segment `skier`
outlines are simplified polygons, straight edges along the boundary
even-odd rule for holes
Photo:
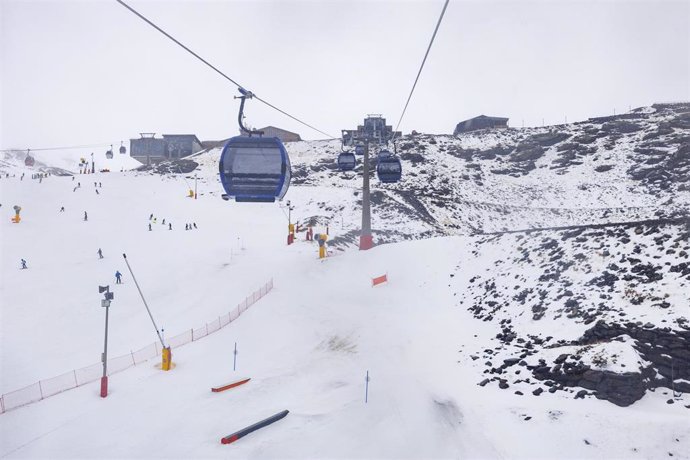
[[[150,222],[148,225],[149,232],[150,231],[152,231],[152,227]]]
[[[153,218],[153,213],[151,213],[149,219],[150,220],[154,219]]]
[[[74,175],[73,177],[72,175],[72,181],[76,180],[75,179]]]
[[[165,220],[165,217],[162,221],[162,225],[165,225],[166,218]]]
[[[101,182],[97,183],[99,184],[99,188],[102,188],[102,183]]]
[[[171,223],[167,224],[169,225],[169,230],[172,230],[172,224]]]
[[[88,221],[88,215],[86,211],[84,213],[84,221]]]
[[[117,270],[115,274],[116,280],[116,284],[122,284],[121,281],[122,274],[118,271]]]
[[[194,230],[195,229],[197,229],[197,227],[196,223],[193,223]]]
[[[94,191],[98,194],[100,194],[98,189],[97,189]]]
[[[62,207],[61,207],[59,212],[65,212],[65,209],[63,205]]]
[[[185,224],[185,230],[189,230],[189,224]]]
[[[29,268],[27,266],[26,260],[22,259],[21,260],[21,269],[25,269]]]
[[[102,249],[100,247],[97,252],[99,256],[99,259],[103,259]]]

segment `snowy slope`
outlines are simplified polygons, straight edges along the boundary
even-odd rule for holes
[[[545,130],[405,138],[425,153],[422,161],[411,151],[402,154],[407,174],[400,184],[383,186],[373,180],[375,241],[417,240],[379,246],[370,251],[334,251],[328,260],[318,261],[316,246],[299,235],[297,244],[286,247],[287,219],[284,204],[242,204],[223,202],[217,175],[218,149],[195,156],[196,171],[186,174],[156,173],[150,170],[33,180],[0,179],[0,313],[0,393],[100,360],[104,319],[96,286],[109,283],[115,293],[110,319],[109,355],[115,356],[151,343],[157,338],[121,255],[125,251],[159,325],[168,337],[224,313],[272,276],[275,289],[222,331],[173,351],[174,370],[164,374],[153,361],[111,376],[109,398],[100,399],[96,382],[0,415],[0,456],[14,458],[54,457],[393,458],[690,458],[689,401],[683,373],[672,375],[681,395],[671,395],[667,360],[681,363],[688,326],[688,235],[682,221],[498,235],[475,235],[480,231],[629,220],[679,214],[689,202],[680,164],[666,182],[654,182],[655,169],[637,181],[635,171],[685,159],[672,139],[688,131],[682,127],[660,134],[667,146],[662,162],[647,165],[634,150],[680,115],[676,109],[642,109],[643,132],[622,133],[609,151],[610,134],[601,137],[600,161],[610,154],[615,167],[597,173],[594,159],[550,169],[562,155],[553,144],[536,159],[512,162],[521,140]],[[338,142],[319,141],[288,144],[296,176],[287,196],[295,206],[293,220],[316,223],[316,233],[326,230],[342,249],[355,238],[359,217],[356,175],[332,170]],[[285,408],[291,411],[287,418],[228,447],[219,438]],[[602,382],[621,377],[643,393],[629,406],[608,387],[587,384],[585,374]],[[253,377],[248,385],[216,395],[208,389],[244,376]],[[477,157],[498,144],[512,146],[507,154],[484,159]],[[573,137],[601,122],[564,127]],[[22,223],[10,224],[13,204],[22,206]],[[372,289],[371,277],[387,273],[390,282]],[[184,198],[197,175],[199,200]],[[365,372],[370,372],[369,403],[364,404]],[[232,350],[238,343],[238,371],[232,372]],[[124,272],[124,285],[114,286],[114,270]],[[19,258],[28,260],[29,270],[19,270]],[[194,222],[199,229],[185,232],[184,224]],[[157,218],[149,232],[150,213]]]
[[[141,163],[126,154],[119,154],[116,147],[113,158],[108,159],[105,154],[105,150],[109,147],[104,147],[97,150],[92,148],[85,149],[79,148],[67,150],[47,151],[31,151],[30,155],[35,159],[35,165],[26,167],[25,162],[27,151],[6,151],[0,152],[0,173],[4,178],[7,174],[18,176],[24,174],[29,177],[33,174],[42,173],[47,173],[58,175],[78,174],[80,169],[80,163],[82,159],[87,160],[91,166],[92,157],[97,171],[107,169],[113,172],[127,171],[141,166]]]

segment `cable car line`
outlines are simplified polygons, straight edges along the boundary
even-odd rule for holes
[[[224,78],[232,83],[239,88],[244,88],[243,86],[193,51],[164,30],[134,9],[128,5],[122,0],[114,0],[117,2],[171,40],[205,64]],[[275,106],[255,95],[254,98],[271,108],[307,127],[327,136],[330,138],[335,139],[335,137],[329,134],[324,132]]]
[[[405,114],[418,81],[432,46],[450,0],[445,0],[445,2],[434,31],[421,64],[413,85],[409,94],[401,115],[399,120],[393,133],[393,137],[391,138],[391,142],[395,137],[395,133],[398,129]]]
[[[112,146],[113,142],[108,143],[96,144],[82,145],[70,146],[58,147],[36,148],[31,148],[30,150],[35,152],[38,151],[66,150],[84,148],[90,148],[101,147]],[[4,149],[0,150],[0,151],[5,152],[21,151],[28,150],[27,148],[22,149],[16,148],[14,149]]]

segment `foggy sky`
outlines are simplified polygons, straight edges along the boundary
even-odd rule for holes
[[[690,1],[451,1],[400,130],[451,134],[456,122],[481,114],[510,117],[509,126],[534,126],[580,120],[657,102],[690,101]],[[203,140],[225,138],[237,134],[237,89],[114,1],[38,1],[0,0],[0,148],[35,148],[117,141],[137,137],[139,132],[193,133]],[[444,1],[171,1],[131,0],[129,4],[250,90],[280,108],[335,136],[358,125],[367,114],[379,113],[396,125]],[[273,125],[297,132],[307,139],[318,139],[322,136],[255,101],[247,103],[247,122],[255,127]]]

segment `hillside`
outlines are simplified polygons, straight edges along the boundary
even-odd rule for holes
[[[125,252],[160,328],[168,339],[228,313],[250,293],[272,278],[275,288],[230,324],[203,339],[173,349],[174,370],[162,373],[158,357],[110,375],[110,396],[99,399],[97,381],[0,414],[0,456],[11,458],[64,457],[275,458],[690,458],[690,311],[690,225],[687,220],[690,197],[690,104],[649,106],[624,115],[562,126],[473,133],[457,137],[442,135],[405,136],[398,145],[404,169],[402,182],[392,185],[373,183],[374,250],[358,251],[354,247],[360,222],[359,176],[335,170],[338,141],[309,141],[288,143],[295,178],[286,198],[295,206],[292,219],[330,233],[330,257],[320,262],[316,245],[299,234],[295,245],[286,246],[287,222],[285,203],[255,205],[223,201],[217,176],[219,148],[190,157],[178,170],[176,163],[138,169],[123,157],[121,171],[35,180],[17,157],[0,181],[0,295],[2,305],[0,393],[6,394],[98,362],[103,345],[103,313],[97,287],[108,283],[116,294],[110,312],[109,357],[125,356],[158,340],[123,258]],[[227,447],[219,438],[284,409],[291,413],[284,419]],[[210,387],[251,376],[247,385],[222,393],[211,393]],[[22,205],[22,223],[10,224],[13,204]],[[372,288],[370,278],[387,273],[388,283]],[[197,176],[198,200],[184,198]],[[56,165],[37,156],[45,168],[65,168],[71,157]],[[125,274],[122,286],[113,284],[116,269]],[[234,344],[239,350],[237,371],[233,371]],[[366,374],[370,375],[368,402],[364,403]],[[27,259],[29,270],[19,270],[19,258]]]

